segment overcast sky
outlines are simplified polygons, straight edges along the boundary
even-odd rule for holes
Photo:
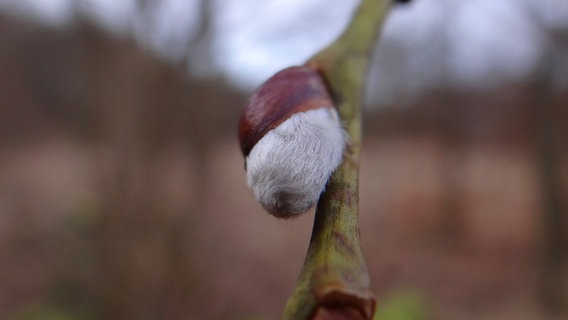
[[[543,39],[531,18],[538,17],[550,28],[566,28],[568,24],[568,0],[416,0],[409,5],[395,7],[385,26],[383,39],[379,45],[378,56],[371,72],[371,83],[382,82],[381,90],[374,91],[378,98],[386,98],[401,89],[412,91],[441,81],[461,86],[480,86],[521,79],[531,73],[540,56]],[[248,91],[279,69],[290,65],[299,64],[337,36],[346,24],[358,1],[353,0],[218,0],[214,16],[213,58],[219,70],[238,86]],[[184,52],[186,43],[199,20],[194,0],[164,0],[155,8],[156,14],[152,22],[136,23],[133,0],[0,0],[0,9],[32,15],[52,24],[63,25],[72,17],[71,3],[79,3],[81,9],[93,16],[109,29],[117,33],[134,32],[144,43],[158,52],[175,58]]]

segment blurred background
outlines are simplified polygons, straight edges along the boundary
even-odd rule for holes
[[[0,0],[0,320],[178,319],[278,319],[299,275],[311,231],[313,212],[291,221],[280,221],[266,214],[248,192],[236,136],[237,117],[248,94],[276,70],[301,63],[337,36],[347,23],[358,1],[160,0]],[[473,1],[417,0],[407,6],[395,6],[387,22],[370,71],[364,113],[364,139],[361,175],[361,238],[379,307],[377,320],[458,319],[566,319],[568,302],[567,241],[568,145],[568,3],[563,0],[479,0]]]

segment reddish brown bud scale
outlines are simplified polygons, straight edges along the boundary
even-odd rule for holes
[[[289,118],[293,114],[323,107],[333,108],[333,102],[320,74],[305,65],[287,68],[277,73],[269,79],[255,91],[247,103],[239,121],[239,140],[242,153],[247,156],[255,145],[268,131],[273,129]]]

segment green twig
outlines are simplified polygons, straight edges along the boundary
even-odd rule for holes
[[[370,280],[359,242],[358,211],[358,178],[361,138],[361,116],[360,109],[364,84],[372,50],[379,30],[385,19],[391,0],[362,0],[350,24],[344,32],[336,41],[309,60],[306,64],[319,71],[327,82],[348,136],[348,146],[345,151],[343,162],[332,176],[325,191],[322,195],[317,207],[313,231],[304,265],[297,286],[284,311],[283,319],[372,319],[375,308],[375,300],[370,288]]]

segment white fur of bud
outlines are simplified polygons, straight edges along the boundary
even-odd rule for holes
[[[256,198],[266,210],[277,217],[288,218],[305,212],[315,206],[331,175],[342,161],[343,152],[345,145],[346,136],[335,109],[322,107],[322,108],[296,113],[275,128],[267,132],[255,145],[246,159],[247,175],[247,182]]]

